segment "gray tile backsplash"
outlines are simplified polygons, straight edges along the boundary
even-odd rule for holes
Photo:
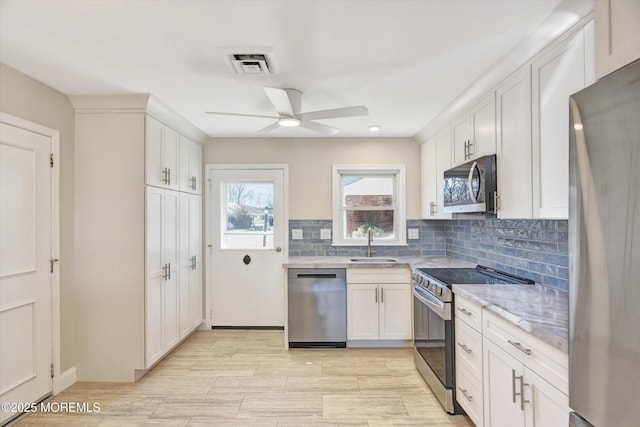
[[[564,220],[510,220],[488,219],[459,219],[446,221],[407,220],[407,228],[419,228],[419,240],[407,240],[409,246],[375,246],[376,256],[416,256],[445,255],[494,268],[531,279],[541,283],[563,289],[568,289],[568,222]],[[289,220],[289,256],[366,256],[366,247],[332,247],[330,239],[320,239],[320,229],[332,229],[332,220]],[[291,240],[291,229],[303,229],[303,240]]]

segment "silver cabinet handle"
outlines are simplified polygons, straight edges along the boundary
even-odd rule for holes
[[[436,210],[436,203],[432,201],[431,203],[430,201],[430,210],[429,212],[430,216],[435,216]]]
[[[194,270],[197,268],[196,257],[195,255],[191,257],[191,269]]]
[[[517,348],[517,349],[530,356],[532,354],[532,350],[524,347],[521,343],[508,340],[508,343],[512,345]]]
[[[497,212],[500,208],[500,197],[497,191],[494,191],[493,198],[494,196],[494,212]]]
[[[197,178],[194,176],[192,176],[190,180],[191,182],[191,183],[190,187],[194,190],[196,190],[197,184],[196,186]]]
[[[168,177],[169,169],[165,167],[162,172],[163,174],[163,178],[162,180],[164,184],[169,184],[169,179]]]
[[[463,308],[458,308],[458,312],[459,311],[466,315],[467,316],[471,316],[472,314],[473,313]]]
[[[170,168],[166,169],[168,170],[168,175],[167,173],[168,178],[167,181],[167,185],[171,185],[171,170]]]
[[[378,289],[376,286],[375,291],[375,302],[378,303]]]
[[[168,275],[167,272],[167,264],[164,264],[163,269],[163,279],[166,280],[167,280]]]
[[[524,403],[530,403],[530,401],[524,399],[524,386],[528,386],[530,384],[525,384],[524,381],[523,375],[519,376],[515,376],[515,369],[512,369],[512,383],[513,403],[516,403],[516,397],[519,396],[521,401],[520,406],[520,410],[524,411]],[[516,380],[520,380],[519,392],[516,392]]]
[[[169,262],[167,265],[168,276],[168,280],[171,280],[171,265]]]
[[[466,353],[471,354],[472,352],[472,350],[467,347],[466,344],[464,344],[458,343],[458,344]]]
[[[474,144],[470,141],[472,140],[468,140],[468,157],[470,158],[472,157],[474,153],[472,151],[472,147]]]
[[[382,286],[380,289],[380,295],[381,303],[384,303],[384,289]]]
[[[465,140],[464,143],[464,160],[467,160],[468,156],[468,140]]]
[[[469,395],[467,390],[462,388],[458,387],[458,390],[463,394],[466,399],[470,402],[473,400],[473,397]]]

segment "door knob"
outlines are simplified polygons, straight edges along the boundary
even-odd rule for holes
[[[251,261],[251,257],[249,255],[245,255],[243,258],[243,261],[245,265],[249,265]]]
[[[279,246],[275,248],[275,251],[279,253],[280,252],[282,251],[282,248]]]

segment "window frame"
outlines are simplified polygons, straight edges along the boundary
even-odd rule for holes
[[[343,238],[346,225],[343,220],[345,208],[342,203],[343,198],[342,175],[371,176],[394,176],[394,201],[393,206],[394,216],[394,229],[395,239],[379,240],[373,239],[372,246],[407,246],[406,231],[406,166],[402,164],[392,164],[390,165],[332,165],[332,220],[333,224],[332,241],[332,246],[367,246],[367,239],[347,239]]]

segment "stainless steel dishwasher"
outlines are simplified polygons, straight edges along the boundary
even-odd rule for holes
[[[346,301],[346,269],[317,269],[288,269],[288,339],[290,348],[315,347],[329,347],[342,348],[346,347],[347,324]]]

